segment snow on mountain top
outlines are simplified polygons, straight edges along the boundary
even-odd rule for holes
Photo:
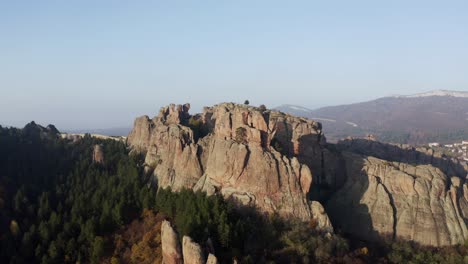
[[[306,112],[310,112],[313,111],[309,109],[304,107],[293,105],[283,105],[279,107],[276,108],[279,109],[290,109],[298,111]]]
[[[402,98],[416,98],[421,97],[440,96],[448,96],[455,97],[468,98],[468,92],[466,91],[459,91],[439,90],[435,90],[437,91],[432,91],[424,93],[415,94],[413,95],[399,96],[395,96],[393,97]]]
[[[311,111],[310,110],[302,107],[292,106],[289,107],[295,110],[307,112]]]

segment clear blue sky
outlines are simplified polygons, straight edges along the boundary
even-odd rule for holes
[[[394,94],[409,94],[437,89],[468,90],[468,1],[357,1],[140,1],[62,1],[0,1],[0,124],[22,126],[32,120],[45,124],[54,123],[59,129],[129,127],[137,115],[155,115],[161,106],[171,103],[191,102],[196,111],[203,106],[225,101],[241,102],[247,98],[254,104],[265,104],[271,107],[286,103],[312,107],[356,102]]]

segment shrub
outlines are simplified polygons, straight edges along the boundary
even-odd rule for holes
[[[243,144],[247,143],[247,131],[246,129],[242,127],[238,127],[236,130],[236,134],[235,139],[237,143]]]
[[[206,136],[208,133],[207,129],[204,126],[202,120],[195,118],[197,117],[191,116],[188,122],[188,126],[192,129],[194,137],[194,140],[197,141],[201,138]]]

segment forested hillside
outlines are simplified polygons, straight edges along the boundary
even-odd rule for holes
[[[154,201],[154,191],[150,192],[140,177],[138,159],[129,156],[124,144],[110,140],[106,141],[97,140],[88,136],[77,142],[73,143],[59,139],[54,132],[31,123],[24,130],[0,128],[0,137],[1,201],[1,263],[52,263],[97,261],[104,254],[105,248],[104,237],[122,225],[139,215],[142,207],[148,207],[150,201]],[[93,163],[92,158],[93,145],[102,144],[106,160],[104,164]]]

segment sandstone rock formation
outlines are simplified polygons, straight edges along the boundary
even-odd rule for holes
[[[168,221],[163,221],[161,228],[161,232],[162,258],[162,264],[182,264],[183,262],[179,240],[176,233]]]
[[[441,246],[461,243],[468,239],[468,185],[466,181],[468,164],[450,159],[430,149],[414,148],[410,146],[385,144],[372,140],[347,140],[335,145],[327,145],[319,123],[309,120],[249,106],[226,103],[203,109],[203,113],[192,116],[188,113],[189,105],[181,106],[172,105],[162,109],[157,117],[150,119],[146,116],[137,119],[133,130],[127,139],[132,151],[145,153],[146,164],[159,188],[171,187],[174,191],[186,188],[205,191],[209,194],[218,193],[241,204],[255,206],[265,212],[276,212],[285,217],[295,217],[306,221],[314,219],[319,229],[326,232],[333,232],[332,224],[344,231],[367,240],[378,240],[384,237],[412,240],[425,245]],[[310,202],[309,196],[326,202],[326,211],[319,202]]]
[[[168,221],[163,221],[161,228],[162,262],[164,264],[217,264],[218,262],[216,256],[210,253],[206,260],[204,252],[199,244],[195,242],[188,236],[184,236],[182,240],[182,249],[177,234]]]
[[[320,203],[316,201],[312,201],[311,204],[313,218],[316,222],[319,229],[326,232],[333,233],[334,229],[333,231],[332,225],[328,216],[324,208]]]
[[[212,255],[214,254],[209,254],[206,264],[217,264],[219,263],[216,257],[217,256]]]
[[[93,162],[103,164],[104,162],[104,153],[101,145],[98,144],[93,147]]]
[[[190,237],[184,235],[183,240],[183,254],[184,264],[205,264],[205,260],[203,252],[199,244],[193,241]]]
[[[397,238],[415,241],[424,245],[441,246],[452,245],[462,243],[468,238],[466,211],[466,199],[465,195],[466,183],[462,186],[460,177],[450,178],[439,169],[431,165],[411,165],[407,163],[388,161],[372,157],[345,152],[343,154],[346,161],[346,168],[347,180],[344,186],[335,193],[327,205],[327,212],[334,221],[335,226],[346,232],[367,240],[375,240],[386,236],[393,239]]]
[[[320,173],[325,141],[319,123],[273,111],[263,111],[258,108],[230,103],[225,103],[204,109],[202,114],[192,116],[188,114],[189,105],[179,106],[172,105],[161,110],[158,116],[151,119],[145,116],[137,119],[127,141],[132,150],[146,153],[145,162],[152,171],[159,188],[170,187],[174,190],[189,188],[206,191],[209,195],[219,191],[225,198],[233,199],[241,204],[255,206],[266,212],[277,212],[284,216],[291,216],[309,220],[314,217],[313,212],[320,212],[316,217],[323,219],[324,211],[312,210],[311,204],[307,199],[313,180],[311,165]],[[329,221],[321,221],[323,229],[332,230]],[[198,137],[200,131],[205,131],[205,135]]]

